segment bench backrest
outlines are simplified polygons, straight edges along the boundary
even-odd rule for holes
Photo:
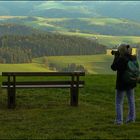
[[[10,87],[12,84],[15,88],[16,85],[75,85],[79,86],[80,85],[84,85],[84,81],[80,80],[79,76],[84,76],[85,74],[85,72],[2,72],[2,76],[7,77],[7,81],[2,82],[2,85],[5,86],[6,86],[6,85]],[[67,76],[72,78],[70,80],[66,80],[62,79],[63,80],[57,79],[58,80],[49,81],[47,80],[43,81],[39,79],[38,81],[20,81],[16,80],[16,77],[23,77],[26,76],[47,76],[45,77],[54,76]]]
[[[2,72],[2,76],[85,76],[85,72]]]

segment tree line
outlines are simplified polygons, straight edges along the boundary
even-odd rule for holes
[[[62,66],[55,64],[57,63],[49,63],[48,65],[50,70],[61,71],[67,72],[71,72],[78,71],[87,72],[87,71],[84,67],[83,65],[78,65],[74,63],[69,64],[64,67],[60,67]]]
[[[102,54],[106,53],[106,46],[99,44],[97,41],[86,38],[73,36],[63,35],[59,34],[45,33],[37,33],[39,34],[23,35],[5,35],[0,37],[0,62],[3,63],[28,63],[32,61],[32,58],[46,56],[55,56],[74,55],[85,55]]]

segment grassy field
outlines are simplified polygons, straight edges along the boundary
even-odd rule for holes
[[[111,68],[110,67],[113,61],[113,57],[112,55],[108,55],[104,54],[102,55],[90,55],[72,56],[54,56],[42,57],[33,59],[33,63],[24,64],[0,64],[0,74],[1,72],[16,71],[37,71],[44,72],[53,71],[57,71],[57,69],[51,69],[49,66],[49,64],[53,64],[55,68],[56,67],[61,69],[58,71],[61,71],[69,65],[74,63],[74,64],[78,65],[82,65],[85,69],[88,74],[115,74],[115,72],[111,70]]]
[[[135,95],[136,99],[136,112],[137,116],[136,123],[132,124],[123,124],[122,126],[118,126],[114,125],[115,113],[115,105],[114,101],[115,97],[114,89],[115,83],[115,76],[111,75],[86,75],[85,80],[86,86],[82,89],[80,89],[79,98],[79,107],[73,107],[69,106],[69,101],[70,97],[68,89],[23,89],[17,90],[16,99],[17,107],[13,110],[7,110],[7,101],[6,90],[0,88],[0,139],[17,139],[21,138],[26,139],[136,139],[140,139],[140,132],[139,134],[140,126],[140,85],[137,86]],[[126,117],[128,108],[127,105],[127,101],[125,97],[124,108],[124,121]],[[2,79],[0,76],[0,81]]]
[[[84,68],[89,72],[87,73],[94,74],[111,74],[115,73],[110,69],[110,66],[113,60],[113,57],[110,55],[84,55],[80,56],[57,56],[43,57],[35,59],[34,60],[35,63],[43,63],[43,62],[45,58],[48,62],[49,63],[53,63],[55,65],[63,68],[68,66],[68,64],[75,63],[75,64],[84,66]]]
[[[96,38],[97,39],[99,43],[106,45],[107,47],[111,47],[111,48],[121,43],[129,43],[131,44],[140,43],[140,37],[138,36],[116,36],[104,35],[100,35],[92,34],[84,33],[76,32],[78,33],[74,32],[60,32],[61,34],[70,35],[85,37],[91,39],[93,38],[94,39]]]
[[[57,67],[63,68],[68,67],[69,64],[75,63],[75,64],[84,66],[84,67],[89,74],[114,74],[114,73],[110,68],[110,66],[113,60],[113,56],[109,55],[82,55],[80,56],[56,56],[42,57],[33,59],[33,63],[13,64],[0,64],[0,72],[17,71],[40,71],[44,72],[51,71],[48,65],[48,64],[52,63]],[[49,63],[47,64],[43,63],[45,62]]]
[[[49,69],[42,64],[36,63],[24,63],[22,64],[0,64],[0,72],[5,72],[14,71],[12,72],[17,71],[26,71],[24,72],[29,71],[41,71],[45,72],[46,71],[51,71]]]
[[[63,68],[68,66],[69,64],[74,63],[78,65],[83,65],[88,72],[88,73],[93,74],[111,74],[115,73],[110,69],[111,62],[112,64],[113,57],[110,55],[83,55],[81,56],[58,56],[42,57],[33,59],[33,63],[14,64],[0,64],[0,74],[1,72],[16,71],[40,71],[44,72],[51,71],[48,65],[50,63],[52,63],[57,66]],[[48,62],[48,64],[43,63],[45,62]]]

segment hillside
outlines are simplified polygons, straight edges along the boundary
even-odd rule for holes
[[[38,34],[26,35],[28,36],[11,35],[1,36],[0,39],[0,62],[3,63],[28,63],[32,62],[32,59],[36,57],[49,56],[60,56],[79,55],[85,55],[102,54],[106,53],[106,46],[100,44],[94,40],[86,39],[88,38],[79,37],[57,34],[49,34],[51,33],[44,34],[39,32]]]
[[[125,36],[123,35],[130,36],[136,36],[140,35],[140,24],[139,22],[135,22],[130,20],[113,18],[72,18],[58,19],[52,18],[54,19],[47,19],[42,22],[40,20],[40,25],[44,26],[44,30],[46,24],[46,28],[47,30],[47,26],[51,25],[52,30],[57,31],[62,31],[77,32],[84,33],[97,34],[104,35],[121,36]],[[54,26],[54,30],[53,28]]]
[[[47,18],[30,16],[1,16],[0,19],[0,23],[5,24],[18,24],[21,26],[26,25],[26,26],[38,29],[42,31],[55,32],[74,32],[94,34],[103,35],[122,36],[139,36],[140,34],[140,22],[138,22],[121,18],[108,18],[104,17],[98,18]]]
[[[79,36],[90,39],[91,40],[97,39],[95,40],[98,41],[100,43],[105,45],[106,46],[108,47],[106,48],[111,48],[123,42],[126,43],[132,44],[136,44],[140,43],[140,36],[118,36],[102,35],[93,34],[85,33],[80,33],[76,32],[78,33],[72,32],[60,32],[61,34],[75,36]]]
[[[123,19],[103,18],[78,18],[77,21],[79,21],[82,25],[83,23],[83,21],[87,23],[82,29],[78,30],[79,29],[73,29],[75,28],[71,29],[63,27],[63,23],[65,25],[67,22],[69,26],[72,23],[68,22],[72,20],[73,19],[63,18],[47,18],[39,17],[15,16],[0,16],[0,25],[1,29],[0,30],[0,34],[4,34],[2,35],[9,34],[28,34],[42,32],[51,32],[63,34],[63,35],[78,36],[98,41],[98,43],[106,45],[108,47],[112,47],[116,45],[116,44],[120,44],[122,42],[130,43],[131,44],[135,44],[140,42],[140,37],[135,34],[133,35],[135,36],[125,35],[126,36],[118,35],[120,36],[112,35],[104,35],[97,33],[94,34],[89,32],[93,31],[92,30],[88,32],[89,31],[84,32],[85,29],[86,31],[86,26],[88,29],[88,25],[90,22],[91,23],[90,27],[94,27],[94,25],[103,26],[104,26],[104,29],[109,23],[113,28],[113,25],[116,31],[119,26],[119,24],[125,24],[125,21],[127,21]],[[137,30],[138,33],[140,30],[138,27],[139,27],[139,22],[129,21],[127,20],[128,24]],[[79,26],[80,28],[80,26],[77,22],[77,25],[73,25],[75,26]],[[137,27],[136,29],[134,25],[133,27],[133,24],[138,26]],[[120,27],[120,29],[125,30],[127,30]],[[8,28],[10,24],[11,26],[12,27]],[[104,31],[100,30],[98,31],[102,32]],[[129,29],[128,32],[129,34]],[[118,27],[117,26],[118,23]]]
[[[30,35],[34,33],[37,33],[37,30],[32,27],[27,26],[23,24],[21,26],[21,24],[7,23],[0,23],[0,36],[9,35]]]
[[[41,32],[39,33],[46,32],[51,32],[59,34],[68,35],[83,36],[81,37],[92,39],[90,40],[95,40],[102,44],[106,45],[107,47],[111,47],[122,42],[133,44],[139,43],[140,28],[140,23],[138,22],[124,19],[110,18],[58,18],[46,18],[42,17],[16,16],[0,16],[0,22],[1,28],[0,33],[3,34],[8,34],[6,33],[13,34],[25,34],[36,33]],[[11,25],[10,29],[9,25]]]

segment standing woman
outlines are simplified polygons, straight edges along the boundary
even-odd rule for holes
[[[113,71],[117,71],[116,88],[116,119],[115,123],[119,125],[123,124],[123,102],[124,94],[125,92],[128,100],[128,102],[129,110],[127,120],[126,118],[126,123],[133,122],[135,122],[135,117],[136,119],[135,112],[135,102],[134,93],[134,89],[136,86],[136,82],[130,83],[126,83],[123,76],[127,68],[127,64],[129,60],[135,61],[136,59],[136,57],[134,56],[132,56],[132,49],[129,45],[125,44],[121,44],[118,48],[118,53],[115,53],[114,56],[114,60],[111,66],[111,68]]]

